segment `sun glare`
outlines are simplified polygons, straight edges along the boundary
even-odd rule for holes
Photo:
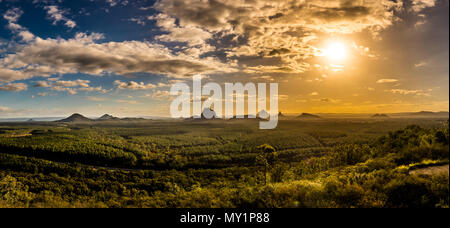
[[[325,49],[324,54],[327,57],[332,60],[334,60],[336,61],[345,59],[347,55],[347,51],[345,45],[339,42],[336,42],[329,44],[329,46]]]

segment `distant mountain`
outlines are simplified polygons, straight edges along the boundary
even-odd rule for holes
[[[449,112],[436,112],[424,111],[420,111],[422,112],[411,113],[408,115],[414,116],[431,117],[448,116],[449,114]]]
[[[193,120],[197,121],[200,120],[213,120],[218,119],[216,112],[213,109],[209,108],[205,108],[199,117],[199,115],[190,116],[192,117],[184,119],[188,121]],[[212,118],[207,118],[207,117],[211,117]]]
[[[253,115],[245,115],[243,116],[234,116],[229,120],[243,120],[248,119],[253,120],[258,118],[257,116]]]
[[[57,121],[56,122],[68,123],[79,122],[90,122],[94,120],[87,118],[80,114],[76,113],[65,119]]]
[[[253,119],[260,120],[269,120],[271,118],[270,113],[264,110],[261,110],[256,116],[254,115],[248,115],[240,116],[243,118],[237,118],[237,116],[235,116],[232,118],[230,119],[250,119],[255,120]],[[281,118],[285,118],[286,116],[281,112],[279,112],[278,117]]]
[[[257,116],[258,119],[267,120],[270,118],[270,114],[265,110],[263,110],[259,112]]]
[[[376,114],[371,117],[373,118],[389,118],[389,116],[385,114]]]
[[[267,111],[263,110],[256,115],[252,114],[253,115],[234,116],[231,120],[268,120],[270,119],[270,115]]]
[[[304,113],[296,118],[301,119],[321,119],[321,117],[319,116],[307,113]]]
[[[36,118],[31,118],[33,119],[27,118],[8,118],[4,119],[0,118],[0,122],[48,122],[60,120],[64,117],[38,117]]]
[[[435,115],[436,113],[428,111],[420,111],[422,112],[411,113],[411,115]]]
[[[209,108],[205,109],[204,109],[201,115],[201,119],[205,120],[206,119],[217,119],[217,115],[215,111],[213,109]]]
[[[98,119],[96,120],[105,121],[115,121],[120,120],[120,119],[111,115],[107,114],[104,115]]]

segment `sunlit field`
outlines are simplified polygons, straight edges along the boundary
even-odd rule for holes
[[[159,121],[144,120],[130,121],[110,121],[94,123],[60,123],[52,122],[0,123],[0,192],[9,192],[0,198],[0,206],[5,207],[218,207],[327,207],[448,207],[448,118],[395,118],[385,119],[363,118],[331,118],[315,120],[300,120],[294,118],[281,120],[277,129],[272,131],[259,130],[257,120],[193,120]],[[438,167],[435,172],[419,172],[429,167]]]

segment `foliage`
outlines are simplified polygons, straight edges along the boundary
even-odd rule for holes
[[[428,167],[448,165],[449,155],[449,139],[448,122],[423,121],[421,125],[407,126],[410,122],[398,120],[381,124],[369,122],[329,122],[281,121],[278,130],[267,132],[256,129],[254,122],[238,121],[232,123],[216,122],[155,122],[132,125],[109,124],[61,126],[52,124],[16,125],[0,126],[0,207],[135,207],[192,208],[211,207],[217,208],[290,207],[310,207],[319,208],[342,207],[346,208],[357,207],[449,207],[449,172],[430,175],[417,175],[410,171]],[[400,128],[405,129],[389,132],[385,131]]]

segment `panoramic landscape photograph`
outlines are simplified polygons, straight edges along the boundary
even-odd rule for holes
[[[76,0],[0,0],[0,208],[150,208],[197,209],[355,208],[449,208],[449,0]],[[189,213],[178,218],[180,223],[236,223],[234,215],[194,215]],[[270,212],[261,214],[244,214],[246,223],[270,223]]]

